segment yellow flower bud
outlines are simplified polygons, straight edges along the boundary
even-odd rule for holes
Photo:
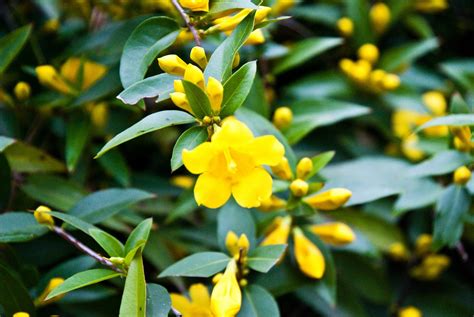
[[[91,117],[91,121],[95,127],[99,129],[103,129],[105,126],[107,122],[108,116],[108,108],[106,103],[105,102],[102,102],[98,103],[92,103],[91,106],[91,111],[90,113]]]
[[[219,81],[213,77],[209,77],[206,89],[206,92],[209,98],[212,110],[216,113],[220,113],[223,98],[223,94],[224,90],[222,85],[220,81]]]
[[[158,58],[158,62],[161,69],[165,72],[172,75],[182,76],[184,75],[187,68],[187,64],[178,56],[174,54],[170,54],[172,55],[168,55]]]
[[[415,8],[420,11],[422,12],[429,13],[435,13],[441,11],[442,11],[448,8],[448,5],[446,0],[416,0],[415,3]]]
[[[43,25],[43,29],[45,32],[52,33],[57,31],[60,25],[59,20],[55,18],[54,18],[46,21]]]
[[[244,287],[248,285],[248,280],[246,279],[242,279],[239,281],[239,285],[242,287]]]
[[[288,238],[291,227],[292,220],[290,216],[284,217],[276,217],[272,225],[273,229],[270,231],[260,245],[264,246],[266,245],[285,244],[288,242]]]
[[[350,37],[353,33],[354,25],[352,21],[352,20],[347,17],[341,17],[337,22],[337,28],[341,34],[342,35],[345,37]]]
[[[251,33],[247,39],[245,43],[245,45],[257,45],[262,44],[265,42],[265,38],[262,30],[261,29],[257,29],[252,32]]]
[[[431,247],[432,243],[432,236],[429,234],[422,234],[417,237],[417,239],[415,243],[415,251],[418,255],[422,255],[430,252]]]
[[[455,136],[460,139],[460,141],[464,143],[469,144],[471,143],[471,131],[469,126],[452,126],[454,127],[450,127],[451,133]]]
[[[36,73],[39,81],[42,85],[52,88],[62,93],[69,94],[74,92],[71,86],[65,82],[63,78],[61,78],[54,67],[50,65],[43,65],[35,68]]]
[[[469,143],[465,143],[459,138],[455,136],[453,140],[454,146],[458,151],[465,152],[469,152],[471,148],[471,144]]]
[[[403,243],[399,242],[396,242],[391,244],[388,248],[388,253],[391,258],[398,261],[404,261],[408,259],[409,258],[409,254],[407,249]]]
[[[325,261],[323,256],[319,248],[308,239],[299,228],[293,228],[294,246],[294,252],[297,264],[302,272],[309,277],[318,279],[322,277],[324,273],[325,269]]]
[[[171,177],[170,182],[172,185],[185,189],[191,189],[193,186],[195,182],[195,180],[193,177],[185,175],[177,175],[179,176],[175,176]]]
[[[347,244],[353,242],[356,238],[355,234],[351,228],[347,225],[343,223],[339,222],[334,222],[330,223],[327,223],[315,225],[311,225],[310,229],[313,233],[317,235],[325,242],[332,245],[338,246]]]
[[[29,84],[27,82],[21,81],[17,83],[14,88],[14,93],[17,99],[21,101],[23,101],[27,100],[30,96],[31,92],[31,88]]]
[[[183,45],[193,40],[194,38],[192,32],[190,32],[188,28],[182,28],[175,41],[173,45]]]
[[[222,276],[214,287],[211,296],[211,311],[215,317],[228,317],[237,315],[241,307],[242,296],[239,284],[236,277],[237,271],[237,266],[235,260],[231,260]]]
[[[279,130],[284,129],[288,127],[291,123],[293,119],[293,115],[292,110],[288,107],[280,107],[275,110],[273,117],[273,123]]]
[[[381,2],[374,4],[371,8],[369,13],[372,24],[374,28],[377,33],[382,33],[386,29],[390,22],[391,16],[391,15],[389,7],[384,3]]]
[[[209,0],[179,0],[180,3],[183,8],[189,9],[193,11],[203,11],[208,12],[209,10]]]
[[[364,60],[358,60],[354,65],[352,69],[352,73],[350,75],[354,80],[360,83],[365,83],[369,78],[372,68],[372,66],[368,61]]]
[[[238,51],[234,57],[233,61],[232,66],[233,69],[239,66],[240,62],[240,53],[239,55]]]
[[[293,174],[289,165],[289,162],[287,158],[283,157],[281,161],[278,165],[274,166],[271,166],[272,172],[278,177],[284,180],[289,180],[293,178]]]
[[[275,16],[278,16],[285,12],[294,6],[296,2],[295,0],[276,0],[272,8],[272,10]]]
[[[239,238],[234,231],[229,231],[226,236],[225,244],[227,249],[231,255],[234,255],[239,253],[239,251],[238,242]]]
[[[298,197],[302,197],[306,195],[308,191],[309,187],[308,183],[301,179],[295,179],[290,185],[290,190],[294,196]]]
[[[445,114],[446,112],[447,107],[447,103],[445,98],[443,94],[437,91],[430,91],[423,94],[422,97],[423,102],[431,112],[433,115],[437,116],[441,116]]]
[[[375,87],[378,88],[383,89],[383,80],[386,76],[386,72],[385,71],[380,69],[376,69],[370,73],[369,80],[370,84]]]
[[[45,206],[39,206],[34,212],[34,216],[38,223],[45,225],[52,226],[54,225],[54,221],[53,217],[48,213],[51,212],[51,209]]]
[[[322,210],[334,210],[340,207],[346,203],[350,199],[352,195],[351,191],[343,188],[334,188],[324,192],[311,196],[305,198],[304,201],[310,205],[314,208]]]
[[[376,63],[379,57],[379,51],[377,47],[374,45],[369,43],[361,46],[358,50],[358,57],[361,59],[366,60],[372,64]]]
[[[417,161],[421,160],[424,156],[425,155],[423,151],[419,148],[418,142],[419,140],[417,135],[413,134],[406,137],[404,137],[401,144],[401,150],[404,155],[409,159],[413,161]]]
[[[272,10],[273,9],[267,6],[259,6],[257,10],[256,9],[255,20],[255,24],[257,24],[263,21],[268,15]]]
[[[175,93],[170,93],[170,97],[173,103],[178,107],[191,113],[192,113],[192,110],[190,106],[186,96],[184,93],[174,92]]]
[[[303,157],[298,163],[297,166],[297,170],[296,175],[297,173],[297,178],[302,179],[304,179],[312,172],[313,168],[313,163],[311,159],[307,157]]]
[[[454,177],[453,180],[455,184],[461,185],[465,185],[470,180],[471,176],[471,172],[466,166],[462,166],[458,168],[457,168],[454,173]]]
[[[191,60],[193,61],[203,69],[206,67],[208,62],[207,59],[204,48],[203,48],[199,46],[196,46],[192,48],[190,55]]]
[[[394,90],[400,86],[400,79],[397,75],[389,73],[390,74],[386,74],[382,80],[382,85],[383,89],[388,90]]]
[[[220,279],[221,279],[223,275],[222,273],[219,273],[215,275],[214,276],[212,279],[213,284],[214,284],[218,283]]]
[[[220,18],[214,20],[213,23],[216,25],[212,28],[215,28],[221,31],[230,31],[234,29],[250,12],[252,10],[248,9],[243,9],[236,14],[232,16],[227,16]]]
[[[347,75],[350,75],[353,71],[353,69],[355,64],[352,60],[345,58],[341,60],[340,59],[339,65],[340,69]]]
[[[420,310],[413,306],[409,306],[407,307],[401,308],[398,313],[398,317],[422,317],[422,314]]]
[[[286,201],[274,195],[262,201],[260,206],[258,207],[260,211],[264,211],[265,212],[269,211],[273,211],[281,209],[286,206]]]
[[[62,294],[48,300],[45,300],[51,291],[60,285],[64,282],[64,279],[59,277],[55,277],[57,278],[52,278],[49,282],[47,286],[38,298],[36,298],[34,302],[36,306],[43,306],[58,301],[66,295]]]
[[[182,82],[182,80],[174,80],[174,88],[175,92],[185,93],[184,86]]]
[[[13,317],[30,317],[30,315],[28,313],[24,312],[18,312],[14,314],[13,313]]]
[[[192,64],[188,64],[185,71],[184,76],[184,80],[186,80],[193,83],[198,86],[202,89],[204,90],[205,89],[204,84],[205,83],[204,76],[203,72],[196,66]]]

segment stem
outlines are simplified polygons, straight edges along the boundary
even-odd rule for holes
[[[176,317],[182,317],[182,315],[177,309],[172,306],[171,305],[171,310]]]
[[[111,261],[97,253],[79,241],[63,229],[57,226],[52,226],[51,229],[57,234],[65,240],[70,243],[77,248],[77,249],[93,258],[100,263],[119,273],[124,274],[124,271],[114,265]]]
[[[460,256],[463,261],[463,262],[467,262],[469,260],[469,256],[467,252],[466,252],[464,247],[462,243],[460,242],[456,244],[456,248]]]
[[[179,3],[178,0],[171,0],[171,1],[177,10],[178,12],[185,22],[187,26],[193,35],[196,45],[201,46],[201,41],[198,33],[194,25],[190,20],[189,17]]]

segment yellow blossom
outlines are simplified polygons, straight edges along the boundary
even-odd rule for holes
[[[287,158],[285,157],[284,156],[278,164],[271,167],[273,173],[278,177],[284,180],[289,180],[293,178],[293,174],[290,165],[289,167],[289,162]]]
[[[307,157],[304,157],[298,162],[296,170],[297,178],[301,179],[305,179],[311,172],[313,169],[313,163],[311,159]]]
[[[369,79],[369,83],[374,87],[377,89],[383,89],[383,81],[387,73],[383,70],[381,69],[374,69],[370,74]]]
[[[203,11],[208,12],[209,10],[209,0],[179,0],[181,6],[187,9],[189,9],[193,11]]]
[[[261,202],[272,195],[272,178],[262,165],[274,166],[280,162],[284,154],[284,147],[274,136],[268,135],[255,138],[253,134],[247,126],[233,117],[228,117],[222,121],[222,127],[216,127],[210,142],[204,142],[191,151],[184,149],[182,155],[184,164],[189,171],[194,174],[201,174],[198,178],[194,190],[195,198],[198,204],[211,208],[217,208],[225,204],[232,194],[240,206],[248,208],[260,206]]]
[[[193,177],[185,175],[177,175],[179,176],[175,176],[171,177],[170,182],[172,184],[175,186],[185,189],[191,189],[194,184],[195,180]]]
[[[273,227],[262,242],[261,245],[264,246],[266,245],[285,244],[288,242],[289,232],[290,234],[291,224],[292,220],[290,216],[284,217],[276,217],[271,227]]]
[[[469,126],[452,126],[454,127],[450,127],[451,133],[458,138],[459,138],[460,141],[465,144],[471,144],[471,131]]]
[[[224,32],[231,31],[253,10],[249,9],[241,9],[237,14],[216,19],[212,22],[216,25],[212,27]],[[255,25],[263,21],[271,11],[271,8],[264,6],[259,6],[256,12],[255,17]]]
[[[101,102],[97,103],[91,103],[90,105],[90,109],[91,121],[95,127],[99,129],[103,129],[105,126],[107,122],[108,116],[108,108],[106,103],[104,102]]]
[[[211,76],[208,78],[208,82],[206,88],[206,92],[209,98],[212,110],[216,113],[216,114],[220,112],[223,99],[224,91],[223,86],[220,81]]]
[[[389,7],[384,3],[381,2],[374,4],[371,8],[369,13],[372,24],[374,28],[377,33],[382,33],[386,29],[390,22],[391,16],[391,15]]]
[[[319,236],[324,242],[337,246],[344,245],[350,243],[354,241],[356,237],[354,233],[351,228],[347,225],[343,223],[339,222],[334,222],[328,223],[314,225],[310,226],[310,230],[315,234]]]
[[[416,0],[415,3],[415,8],[420,11],[428,13],[435,13],[441,11],[442,11],[448,8],[448,5],[447,0]]]
[[[461,140],[461,139],[455,136],[453,139],[453,143],[455,148],[460,151],[463,152],[469,152],[471,148],[471,143],[466,143],[462,141]]]
[[[398,313],[398,317],[422,317],[422,314],[420,310],[413,306],[409,306],[407,307],[401,308]]]
[[[39,206],[34,212],[34,216],[38,223],[50,226],[52,226],[54,225],[54,221],[53,217],[49,214],[51,211],[51,209],[45,206]]]
[[[69,58],[61,67],[60,71],[61,75],[67,80],[72,83],[81,90],[85,90],[89,88],[106,74],[107,70],[106,66],[90,61],[86,60],[82,60],[79,58]],[[82,71],[81,75],[78,71]],[[78,81],[82,78],[82,82]]]
[[[62,294],[54,297],[48,300],[45,300],[51,291],[60,285],[64,282],[64,278],[57,277],[51,279],[46,287],[39,297],[37,297],[34,302],[36,306],[42,306],[58,301],[66,295]]]
[[[422,262],[410,270],[410,275],[420,280],[433,280],[439,277],[442,273],[450,264],[450,260],[447,256],[439,254],[431,254],[423,258]]]
[[[240,257],[240,256],[244,257],[247,256],[250,246],[249,240],[245,234],[241,234],[239,238],[233,231],[229,231],[226,236],[226,240],[225,241],[226,247],[230,254],[236,258],[237,261]]]
[[[441,116],[445,115],[447,107],[447,103],[445,98],[443,94],[437,91],[428,91],[422,95],[422,98],[423,102],[433,115],[437,116]]]
[[[397,110],[393,113],[392,120],[392,129],[395,135],[400,138],[407,137],[411,134],[414,128],[416,128],[420,115],[418,112],[411,110],[403,109],[399,109],[401,110]]]
[[[202,284],[192,284],[189,289],[189,295],[190,299],[180,294],[174,293],[170,294],[172,305],[175,308],[181,313],[183,317],[213,317],[210,307],[211,303],[210,296],[208,290],[206,286]]]
[[[356,62],[352,68],[350,75],[354,80],[360,83],[365,83],[369,78],[372,69],[372,65],[367,61],[361,59]]]
[[[170,97],[173,103],[178,107],[191,113],[193,113],[188,100],[185,94],[180,92],[172,92],[174,93],[170,93]]]
[[[388,248],[388,253],[391,258],[398,261],[404,261],[408,259],[409,258],[409,254],[407,249],[403,243],[399,242],[393,242]]]
[[[339,65],[340,69],[347,75],[350,75],[353,71],[354,65],[355,65],[353,61],[347,58],[343,58],[345,59],[340,60]]]
[[[423,151],[419,148],[418,142],[419,140],[417,135],[413,134],[409,136],[402,139],[401,146],[401,150],[404,155],[409,159],[412,161],[417,161],[421,160],[424,156],[425,155]]]
[[[237,271],[237,266],[235,260],[231,260],[222,276],[214,287],[211,296],[211,310],[214,317],[234,317],[240,311],[242,296],[239,284],[236,277]]]
[[[165,72],[172,75],[183,76],[186,70],[187,66],[187,64],[178,56],[174,54],[170,54],[172,55],[168,55],[158,58],[158,62],[161,69]]]
[[[205,82],[204,75],[201,69],[200,70],[197,66],[190,64],[188,64],[185,70],[184,76],[184,80],[191,82],[199,87],[203,90],[205,89]]]
[[[308,239],[299,228],[293,228],[294,246],[294,251],[296,260],[299,267],[302,272],[306,275],[310,277],[319,279],[323,276],[325,269],[325,261],[323,256],[319,248]]]
[[[69,94],[74,93],[74,90],[57,72],[52,65],[43,65],[39,66],[35,69],[38,79],[41,84],[56,90],[60,92],[65,94]]]
[[[369,43],[361,46],[358,50],[358,57],[361,59],[366,60],[372,64],[376,63],[379,57],[379,52],[378,47],[374,45]]]
[[[207,59],[204,48],[203,48],[199,46],[196,46],[192,48],[190,55],[191,60],[193,61],[203,69],[206,67],[208,62]]]
[[[27,82],[21,81],[17,83],[14,88],[14,93],[16,98],[21,101],[27,100],[30,97],[31,93],[31,89],[30,85]]]
[[[304,201],[310,205],[314,208],[322,210],[333,210],[338,208],[345,204],[349,200],[352,195],[351,191],[344,188],[333,188],[321,193],[316,194],[305,198]]]
[[[288,107],[280,107],[275,110],[273,117],[273,123],[279,130],[284,129],[290,125],[293,119],[293,115],[292,110]]]
[[[400,77],[394,74],[389,73],[385,75],[382,80],[382,87],[386,90],[393,90],[397,89],[400,85]]]
[[[337,22],[337,28],[342,35],[346,37],[350,37],[353,33],[354,25],[352,21],[352,20],[347,17],[341,17]]]
[[[461,185],[465,185],[471,178],[471,171],[465,166],[461,166],[455,170],[453,180],[455,184]]]
[[[308,183],[301,179],[295,179],[290,185],[290,190],[294,196],[298,197],[302,197],[306,195],[308,191],[309,187]]]
[[[415,244],[415,252],[419,255],[423,255],[430,252],[431,247],[432,243],[432,236],[429,234],[422,234],[417,237]]]
[[[24,312],[18,312],[12,315],[14,316],[11,317],[30,317],[30,315],[28,313]]]
[[[252,31],[245,43],[245,45],[257,45],[262,44],[265,42],[265,38],[262,30],[261,29],[257,29],[257,30]]]

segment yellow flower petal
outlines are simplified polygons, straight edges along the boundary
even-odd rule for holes
[[[223,275],[213,289],[211,297],[211,310],[214,316],[215,317],[233,317],[240,311],[242,296],[240,288],[236,278],[237,268],[235,260],[231,260],[228,265]]]
[[[280,163],[285,153],[284,147],[278,140],[275,136],[271,135],[265,135],[257,138],[239,148],[239,150],[252,156],[254,160],[256,165],[261,165],[263,164],[271,166],[275,166]]]
[[[256,168],[248,174],[240,179],[239,182],[232,187],[232,193],[238,204],[243,207],[249,208],[256,207],[260,206],[261,201],[268,199],[272,193],[272,179],[268,172],[261,168]]]
[[[345,224],[340,222],[335,222],[331,223],[326,223],[322,224],[314,225],[310,227],[312,232],[317,235],[325,242],[329,244],[336,245],[336,246],[343,245],[350,243],[356,239],[355,235],[351,228]]]
[[[221,128],[214,133],[212,137],[212,142],[220,146],[224,146],[229,147],[229,146],[236,147],[243,144],[247,143],[253,139],[253,134],[249,128],[243,123],[239,121],[234,117],[230,116],[223,120]]]
[[[229,181],[225,179],[214,176],[211,173],[205,172],[198,177],[194,190],[194,194],[196,201],[198,205],[203,205],[209,208],[218,208],[225,204],[229,198],[231,194],[231,185]]]
[[[192,303],[202,307],[209,307],[210,305],[210,297],[209,292],[206,286],[202,284],[198,283],[199,284],[194,284],[189,288],[189,292]]]
[[[210,162],[214,155],[214,148],[211,142],[204,142],[192,150],[183,149],[182,156],[183,162],[185,166],[191,173],[195,174],[199,174],[208,171]]]
[[[188,315],[192,309],[192,305],[188,298],[180,294],[175,293],[171,293],[170,295],[172,304],[172,306],[178,310],[184,316]]]
[[[325,269],[325,261],[323,256],[321,252],[317,246],[304,236],[303,232],[298,228],[293,229],[294,239],[294,247],[295,257],[299,267],[302,272],[306,275],[310,277],[319,279],[323,276]]]
[[[184,80],[186,80],[195,84],[204,90],[205,89],[204,84],[205,80],[204,79],[204,75],[200,68],[192,64],[188,64],[185,71],[184,76]]]
[[[268,245],[281,244],[287,244],[292,220],[290,216],[284,217],[286,218],[281,217],[277,217],[274,221],[272,225],[274,227],[261,243],[262,246]]]
[[[107,71],[107,67],[101,64],[89,61],[86,61],[83,66],[82,90],[86,90],[94,84],[99,80],[104,77]]]

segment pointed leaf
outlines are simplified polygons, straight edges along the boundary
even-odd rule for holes
[[[224,87],[224,95],[222,103],[221,116],[225,116],[232,115],[243,103],[246,99],[252,87],[256,72],[256,62],[252,61],[247,63],[240,68],[225,82]]]
[[[264,273],[267,273],[278,261],[282,256],[286,249],[287,245],[269,245],[265,246],[261,246],[251,251],[248,255],[248,266],[254,270]]]
[[[142,255],[141,251],[138,251],[135,255],[130,265],[125,283],[125,286],[120,307],[119,317],[128,317],[132,316],[137,317],[146,317],[146,299],[147,293]]]
[[[158,277],[180,276],[193,277],[208,277],[223,270],[231,259],[226,254],[218,252],[200,252],[187,257],[175,263],[163,271]]]

